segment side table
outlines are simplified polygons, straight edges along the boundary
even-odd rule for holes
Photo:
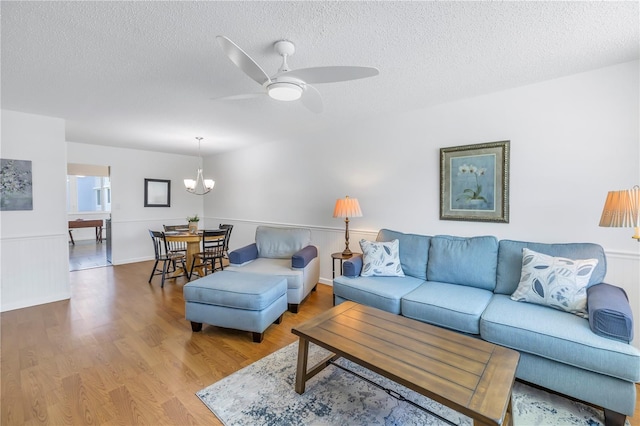
[[[337,253],[333,253],[331,254],[332,260],[332,268],[333,278],[335,278],[335,261],[339,259],[340,269],[340,275],[342,275],[343,271],[342,267],[343,263],[343,261],[352,258],[354,254],[360,254],[358,253],[353,253],[348,255],[344,255],[341,251]]]

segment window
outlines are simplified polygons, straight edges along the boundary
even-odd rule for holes
[[[111,204],[110,171],[109,166],[67,163],[67,210],[69,213],[90,212],[111,212]]]
[[[109,212],[111,209],[111,200],[110,181],[109,177],[67,175],[67,208],[68,212],[97,212],[104,211]]]

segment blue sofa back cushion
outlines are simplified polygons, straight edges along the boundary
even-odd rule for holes
[[[597,259],[598,263],[591,276],[588,286],[602,282],[606,274],[606,261],[604,250],[598,244],[588,243],[562,243],[554,244],[527,242],[508,240],[501,240],[499,243],[497,277],[496,287],[494,293],[510,295],[517,289],[521,277],[522,263],[522,249],[525,248],[554,257],[562,257],[572,259]]]
[[[604,283],[591,286],[587,290],[587,298],[589,317],[589,324],[591,329],[594,333],[604,337],[629,343],[633,338],[633,317],[625,290],[621,288]]]
[[[311,244],[311,233],[310,229],[304,228],[257,226],[255,240],[258,252],[258,257],[265,258],[276,258],[285,259],[290,258],[298,251]]]
[[[431,237],[422,235],[411,234],[407,234],[400,232],[387,229],[381,229],[377,236],[376,241],[381,242],[389,242],[396,239],[399,240],[399,253],[400,263],[404,274],[425,280],[427,275],[427,267],[429,246]]]
[[[427,280],[469,286],[493,291],[496,285],[496,273],[498,253],[498,240],[492,236],[485,236],[466,238],[451,236],[440,235],[431,238],[427,268]]]

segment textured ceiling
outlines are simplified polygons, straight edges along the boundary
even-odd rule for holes
[[[67,124],[67,141],[190,154],[197,153],[196,136],[201,136],[204,155],[271,141],[304,138],[305,134],[359,120],[405,111],[572,74],[639,58],[639,2],[205,2],[89,2],[1,2],[1,108],[63,118]],[[249,54],[271,75],[281,64],[271,45],[283,37],[296,43],[296,53],[288,60],[291,68],[337,65],[373,66],[381,71],[379,76],[355,81],[315,85],[324,99],[324,113],[311,113],[298,102],[281,103],[264,96],[242,100],[211,100],[216,98],[260,91],[260,86],[235,67],[218,46],[215,35],[226,35]]]

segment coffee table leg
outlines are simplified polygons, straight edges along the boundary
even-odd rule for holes
[[[307,376],[307,367],[309,344],[309,340],[300,337],[299,341],[299,345],[296,376],[295,390],[298,394],[302,394],[305,392],[305,388]]]

